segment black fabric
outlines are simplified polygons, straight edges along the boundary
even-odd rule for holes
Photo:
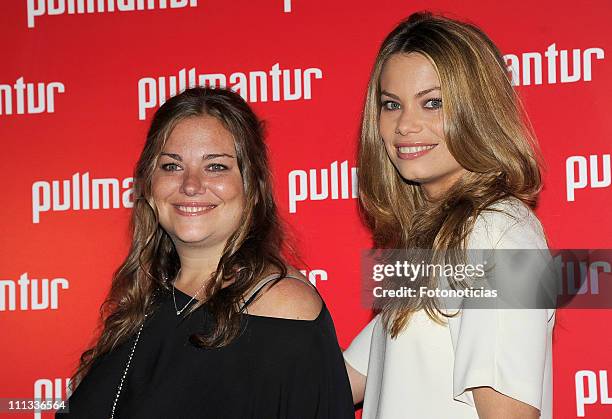
[[[191,334],[205,330],[212,324],[205,305],[186,317],[176,315],[171,292],[161,295],[159,304],[154,313],[147,318],[122,390],[115,415],[118,419],[159,418],[191,418],[332,419],[355,418],[349,382],[331,317],[325,305],[315,320],[307,321],[265,317],[242,314],[242,334],[229,345],[220,349],[203,349],[193,346],[188,339]],[[134,335],[115,350],[99,358],[68,401],[69,413],[58,412],[55,418],[109,418],[117,389],[135,339]],[[176,303],[180,309],[189,301],[190,297],[176,289]]]

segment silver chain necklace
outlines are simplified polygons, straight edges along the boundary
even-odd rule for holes
[[[110,419],[114,419],[116,409],[118,402],[123,386],[125,380],[134,355],[137,344],[144,326],[144,321],[146,321],[147,315],[145,313],[143,322],[138,331],[127,362],[119,384],[116,393],[113,403]],[[175,290],[174,283],[178,277],[180,270],[178,271],[177,276],[173,282],[172,286],[172,290],[174,305],[176,312],[177,316],[181,314],[204,288],[206,281],[203,285],[196,293],[187,303],[183,308],[179,310],[176,303],[175,294]],[[164,278],[167,282],[167,278],[164,274]]]
[[[206,281],[202,286],[191,298],[185,305],[182,309],[179,310],[176,302],[175,293],[175,288],[174,283],[176,282],[176,278],[172,285],[172,292],[174,305],[176,312],[177,316],[178,316],[189,306],[192,301],[196,299],[196,297],[204,288],[206,284]],[[177,277],[178,279],[178,275],[177,273]]]
[[[145,313],[143,323],[140,327],[136,336],[136,338],[131,350],[128,360],[119,384],[113,404],[110,419],[114,419],[115,412],[117,405],[125,379],[133,357],[141,333],[144,326],[144,321],[146,321],[147,315]]]

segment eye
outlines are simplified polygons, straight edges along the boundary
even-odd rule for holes
[[[399,103],[389,100],[387,100],[382,102],[382,109],[390,111],[400,109],[400,107]]]
[[[176,171],[181,169],[181,167],[175,163],[165,163],[160,166],[162,170],[171,172],[172,171]]]
[[[214,172],[219,172],[223,171],[228,170],[228,167],[222,164],[218,163],[213,163],[207,166],[207,170]]]
[[[428,109],[438,109],[442,108],[442,99],[440,98],[432,98],[425,101],[424,107]]]

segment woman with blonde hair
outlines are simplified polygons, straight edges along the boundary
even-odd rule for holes
[[[239,94],[224,89],[192,88],[168,100],[156,111],[135,171],[131,250],[115,274],[102,314],[103,328],[93,347],[84,352],[72,383],[77,387],[68,401],[68,410],[57,414],[78,418],[275,418],[334,419],[354,417],[348,379],[329,312],[313,286],[283,259],[283,236],[273,196],[262,124]]]
[[[437,252],[455,248],[465,255],[468,249],[547,249],[543,228],[532,211],[541,188],[540,162],[536,142],[507,73],[502,56],[491,40],[476,26],[424,12],[411,15],[387,36],[379,51],[368,86],[359,151],[359,183],[361,207],[378,249],[428,249]],[[552,393],[551,348],[554,310],[466,309],[450,314],[436,298],[425,295],[386,302],[382,310],[355,339],[344,355],[356,404],[363,400],[363,419],[421,418],[552,418]],[[421,276],[414,288],[443,286],[430,278]]]

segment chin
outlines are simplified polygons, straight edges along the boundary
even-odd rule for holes
[[[184,243],[200,243],[205,242],[210,238],[210,234],[202,231],[182,231],[176,232],[176,231],[171,235],[174,241]]]
[[[406,170],[404,167],[404,170],[399,170],[400,175],[404,180],[416,183],[419,183],[426,182],[429,177],[429,176],[426,175],[415,170]]]

